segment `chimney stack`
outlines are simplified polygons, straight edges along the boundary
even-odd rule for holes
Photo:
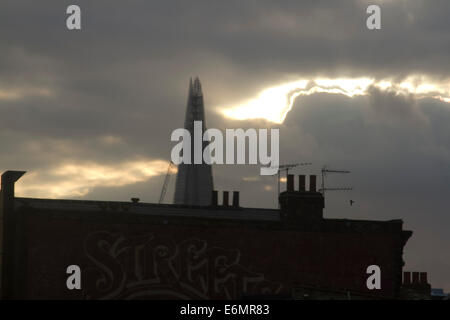
[[[229,206],[229,192],[227,191],[223,191],[223,206]]]
[[[403,274],[402,291],[401,295],[403,298],[416,300],[419,299],[426,299],[426,300],[430,299],[431,293],[431,286],[428,282],[427,277],[427,272],[414,272],[404,271]]]
[[[15,299],[18,291],[17,284],[21,283],[22,275],[17,266],[21,264],[22,260],[20,257],[16,257],[17,238],[23,235],[17,232],[21,231],[16,227],[18,218],[15,211],[15,184],[25,173],[25,171],[6,171],[1,175],[0,204],[0,210],[2,229],[0,237],[4,237],[0,241],[0,258],[3,263],[0,262],[0,268],[2,269],[0,273],[0,281],[1,285],[0,298],[6,300]]]
[[[287,191],[289,192],[293,192],[294,190],[294,175],[290,174],[288,174],[287,177]]]
[[[312,192],[316,192],[316,175],[310,175],[310,180],[309,191]]]
[[[298,190],[294,190],[294,175],[288,174],[287,177],[287,187],[286,191],[280,193],[279,198],[280,207],[283,218],[292,223],[298,223],[303,225],[308,224],[319,225],[323,220],[324,199],[322,194],[316,191],[316,175],[310,175],[309,192],[306,192],[305,181],[306,183],[306,175],[299,175],[299,185]]]

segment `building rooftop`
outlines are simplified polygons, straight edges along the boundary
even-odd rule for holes
[[[245,208],[239,207],[240,208],[217,206],[218,207],[179,205],[163,204],[104,201],[75,200],[24,198],[16,198],[15,204],[16,210],[25,207],[42,210],[55,210],[83,212],[91,212],[106,211],[155,216],[178,217],[192,217],[212,219],[246,220],[267,221],[280,221],[280,213],[278,209]]]
[[[390,233],[402,230],[403,220],[397,220],[380,221],[368,220],[342,219],[321,219],[319,224],[301,223],[295,223],[283,220],[283,212],[279,209],[250,208],[227,206],[200,206],[180,205],[133,202],[81,200],[27,198],[17,197],[15,201],[15,210],[29,209],[56,214],[87,215],[100,213],[105,214],[110,214],[139,217],[172,218],[193,218],[212,221],[219,220],[239,223],[243,221],[258,223],[268,223],[286,228],[301,229],[305,231],[344,232],[369,233]]]

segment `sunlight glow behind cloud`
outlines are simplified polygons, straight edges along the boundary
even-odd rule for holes
[[[94,187],[119,187],[145,181],[152,177],[165,174],[167,169],[168,162],[160,160],[141,160],[137,161],[130,161],[112,165],[105,165],[91,162],[87,163],[74,163],[62,164],[56,168],[27,173],[17,184],[17,195],[23,197],[43,197],[47,198],[76,197],[81,197],[87,195]]]
[[[3,100],[9,101],[10,100],[17,100],[25,98],[23,97],[31,96],[50,97],[55,94],[48,88],[34,87],[17,87],[15,88],[0,88],[0,101]]]
[[[420,76],[411,76],[399,82],[389,79],[376,80],[372,78],[317,78],[313,80],[304,79],[268,88],[261,91],[257,97],[236,106],[227,107],[221,110],[222,114],[227,117],[237,120],[254,119],[264,119],[276,123],[282,123],[288,113],[291,109],[296,98],[302,95],[311,95],[317,93],[321,93],[340,94],[348,97],[368,95],[370,87],[375,87],[381,90],[386,91],[394,92],[399,95],[406,95],[411,94],[420,99],[428,97],[450,103],[450,82],[438,83],[434,82],[426,77]]]

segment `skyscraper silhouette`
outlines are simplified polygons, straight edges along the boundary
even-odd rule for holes
[[[206,130],[204,106],[202,90],[200,81],[197,76],[194,81],[190,80],[187,107],[184,128],[190,132],[192,144],[191,153],[191,164],[183,164],[178,165],[178,171],[176,179],[176,183],[174,199],[174,204],[199,205],[210,205],[213,187],[212,166],[204,163],[198,164],[194,164],[194,151],[193,147],[194,131],[194,121],[202,121],[202,133]],[[203,150],[208,142],[203,142]]]

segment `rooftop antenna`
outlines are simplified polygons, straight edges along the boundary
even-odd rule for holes
[[[321,189],[319,190],[322,194],[325,199],[325,191],[346,191],[353,190],[353,187],[328,187],[328,189],[325,185],[325,178],[327,174],[333,173],[346,174],[351,173],[350,171],[346,170],[341,170],[329,169],[325,166],[324,166],[321,171],[322,178],[321,185]]]
[[[176,166],[175,165],[171,160],[170,162],[165,177],[162,188],[158,204],[161,204],[163,201],[166,193],[167,187],[170,177],[172,166]]]

